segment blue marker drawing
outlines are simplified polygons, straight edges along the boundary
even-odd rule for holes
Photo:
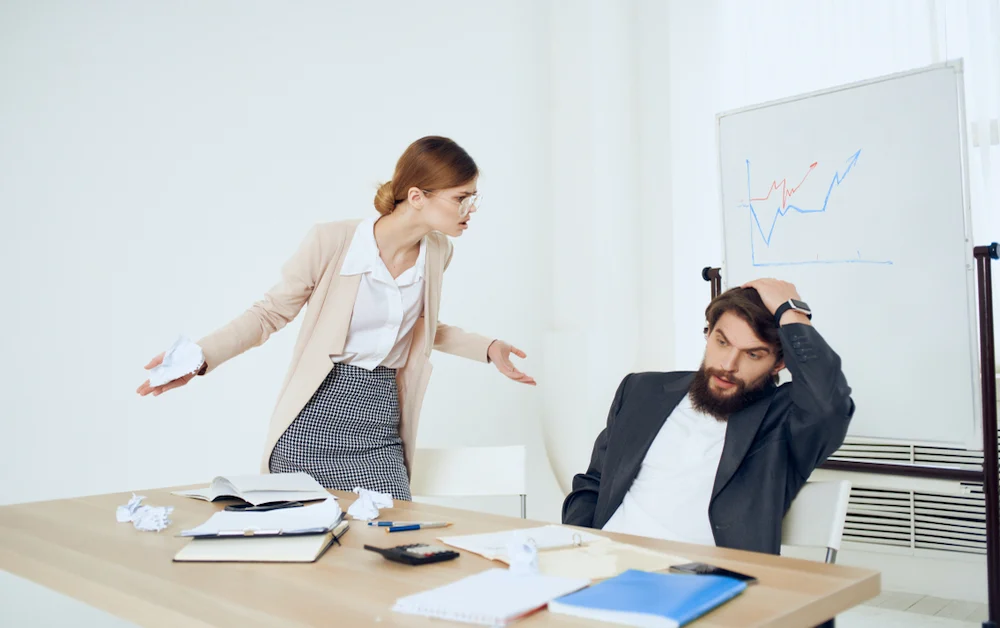
[[[857,163],[861,153],[860,149],[849,158],[843,171],[835,172],[820,208],[805,208],[788,203],[788,199],[797,192],[818,164],[814,162],[798,184],[790,187],[784,178],[781,182],[773,181],[765,197],[753,198],[751,191],[751,179],[750,160],[746,159],[748,202],[739,204],[740,208],[749,208],[751,221],[750,238],[752,265],[757,267],[772,266],[848,264],[893,265],[893,261],[864,259],[858,250],[856,258],[821,260],[783,261],[758,261],[756,257],[756,249],[754,233],[754,227],[766,247],[770,247],[775,227],[779,219],[784,217],[791,211],[804,215],[826,213],[830,198],[835,188],[839,187]],[[781,190],[781,202],[768,222],[765,218],[763,224],[755,202],[760,203],[768,201],[772,193]]]

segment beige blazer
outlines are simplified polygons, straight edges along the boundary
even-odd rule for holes
[[[269,473],[268,464],[274,445],[313,395],[332,368],[331,357],[343,354],[355,302],[362,275],[340,276],[340,269],[360,220],[315,224],[293,256],[283,267],[281,280],[243,314],[198,342],[203,350],[207,364],[206,374],[228,360],[262,343],[296,317],[304,305],[308,306],[294,349],[291,362],[270,421],[261,467],[263,473]],[[445,235],[435,232],[428,235],[426,241],[423,314],[414,327],[411,346],[405,366],[397,371],[401,413],[400,432],[408,471],[413,458],[420,410],[432,369],[429,359],[432,348],[480,362],[487,362],[487,350],[493,340],[437,322],[443,274],[451,259],[454,247]]]

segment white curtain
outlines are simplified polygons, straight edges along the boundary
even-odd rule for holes
[[[634,57],[631,40],[634,14],[629,3],[561,0],[551,3],[550,96],[550,220],[549,224],[551,264],[550,314],[546,325],[543,379],[543,431],[547,453],[561,489],[565,492],[572,474],[584,470],[594,438],[605,415],[618,380],[634,367],[638,335],[640,264],[636,163]]]

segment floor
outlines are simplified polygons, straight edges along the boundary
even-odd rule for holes
[[[893,592],[884,592],[865,604],[840,615],[836,621],[837,628],[887,628],[904,627],[949,628],[979,628],[986,619],[988,609],[986,604],[949,600],[935,597]]]

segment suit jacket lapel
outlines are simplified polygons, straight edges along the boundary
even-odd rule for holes
[[[618,470],[608,477],[615,477],[608,495],[608,501],[601,521],[594,519],[599,528],[608,521],[620,505],[639,472],[643,461],[653,441],[659,433],[669,416],[688,392],[693,376],[693,372],[671,382],[663,387],[659,402],[653,407],[637,409],[634,418],[639,420],[628,421],[623,425],[624,445],[619,451],[624,457],[617,461]]]
[[[712,497],[713,500],[730,480],[738,469],[753,442],[766,414],[773,396],[768,397],[729,417],[724,446],[717,471]]]

